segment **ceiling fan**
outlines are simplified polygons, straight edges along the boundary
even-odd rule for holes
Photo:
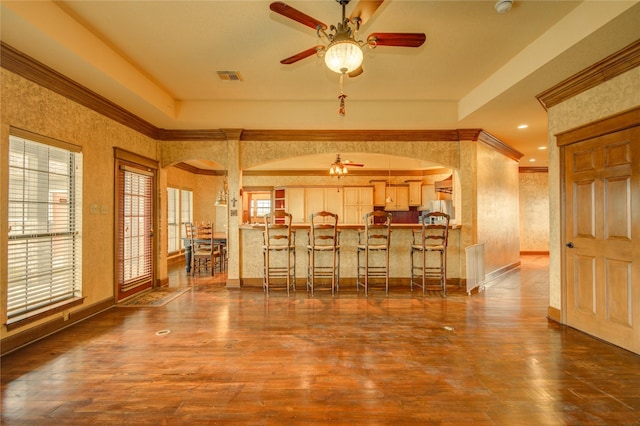
[[[331,165],[329,171],[330,175],[336,175],[339,177],[348,173],[348,167],[363,167],[365,164],[355,163],[350,160],[342,160],[339,153],[337,154],[336,159]]]
[[[384,33],[378,32],[369,34],[365,41],[357,39],[357,33],[360,28],[374,13],[385,0],[360,0],[356,5],[350,16],[346,18],[346,6],[351,0],[336,0],[342,7],[342,18],[340,22],[329,27],[322,22],[280,1],[271,3],[269,7],[272,11],[316,30],[318,38],[327,45],[319,44],[280,61],[284,65],[292,64],[315,54],[320,57],[324,57],[325,63],[330,70],[340,74],[340,115],[344,115],[344,94],[342,90],[343,76],[356,77],[363,73],[362,63],[364,57],[362,49],[365,45],[372,49],[378,46],[413,47],[420,47],[426,39],[426,35],[422,33]]]
[[[283,64],[292,64],[315,54],[324,56],[328,68],[337,73],[348,74],[351,78],[360,75],[363,71],[361,64],[363,57],[361,48],[365,46],[372,48],[379,46],[414,47],[420,47],[426,39],[426,35],[422,33],[371,33],[365,41],[355,39],[359,30],[385,0],[360,0],[348,19],[344,10],[351,0],[336,0],[342,7],[342,20],[336,25],[331,25],[327,34],[328,25],[280,1],[271,3],[270,10],[316,30],[318,37],[329,44],[325,45],[318,45],[279,61]],[[346,58],[353,58],[353,60],[341,60]]]

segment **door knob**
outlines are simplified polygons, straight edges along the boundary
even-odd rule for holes
[[[570,242],[565,245],[569,248],[574,248],[574,246],[573,242]]]

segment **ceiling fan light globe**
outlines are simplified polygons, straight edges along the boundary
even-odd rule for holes
[[[324,57],[325,63],[330,70],[340,74],[352,72],[360,67],[363,61],[363,53],[359,44],[353,40],[350,39],[346,40],[333,41],[327,48]]]

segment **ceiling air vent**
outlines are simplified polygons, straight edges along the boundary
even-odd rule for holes
[[[217,73],[220,79],[224,81],[243,81],[243,79],[240,73],[236,71],[217,71]]]

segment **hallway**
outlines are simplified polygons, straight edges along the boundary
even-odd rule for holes
[[[273,291],[267,300],[260,288],[226,289],[218,277],[186,277],[183,268],[175,268],[169,274],[171,286],[186,286],[191,289],[163,307],[113,308],[2,358],[2,425],[43,425],[318,424],[468,424],[481,425],[640,424],[640,356],[545,319],[548,305],[548,256],[523,256],[522,267],[497,279],[485,290],[470,296],[452,289],[447,300],[434,293],[423,298],[420,291],[410,292],[407,287],[392,287],[388,299],[381,288],[371,289],[368,297],[345,284],[333,299],[329,291],[317,291],[313,300],[301,285],[288,299],[284,291]],[[167,335],[156,335],[160,330],[171,330]]]

